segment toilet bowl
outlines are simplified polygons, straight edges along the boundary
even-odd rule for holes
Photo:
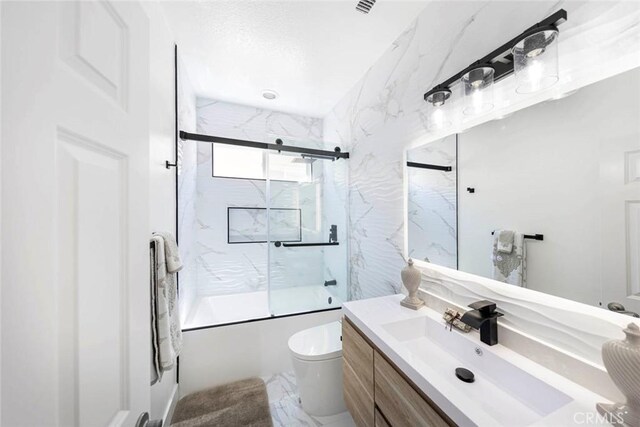
[[[343,397],[341,323],[337,321],[318,326],[298,332],[290,337],[288,344],[292,357],[294,370],[303,409],[310,415],[321,416],[334,415],[346,411]]]

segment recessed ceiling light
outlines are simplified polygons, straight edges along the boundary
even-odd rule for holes
[[[272,90],[264,90],[262,93],[262,95],[265,99],[269,100],[273,100],[279,97],[278,93]]]

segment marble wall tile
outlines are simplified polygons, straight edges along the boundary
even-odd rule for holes
[[[303,141],[307,139],[309,144],[316,146],[322,141],[322,119],[306,117],[213,100],[200,98],[197,102],[197,130],[201,133],[233,138],[257,141],[273,142],[271,138],[280,137]]]
[[[413,167],[407,167],[407,216],[408,238],[408,255],[414,259],[418,259],[452,268],[457,268],[458,261],[457,186],[457,162],[456,135],[452,135],[439,140],[407,151],[407,162],[412,162],[451,167],[452,171],[443,171]]]

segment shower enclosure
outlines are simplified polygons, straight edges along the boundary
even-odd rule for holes
[[[181,132],[182,153],[179,174],[195,176],[195,185],[179,185],[180,245],[188,245],[185,272],[180,275],[179,284],[184,330],[266,318],[340,308],[347,295],[347,168],[348,154],[333,148],[327,150],[321,142],[294,140],[270,135],[265,138],[268,142],[248,141]]]

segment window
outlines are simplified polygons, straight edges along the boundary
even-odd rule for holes
[[[212,144],[212,176],[217,177],[262,180],[267,179],[267,168],[270,180],[305,182],[313,182],[312,166],[313,160],[305,158],[298,154],[292,155],[285,153],[280,154],[272,153],[266,150],[222,144]]]
[[[213,176],[218,177],[254,179],[265,179],[265,172],[264,151],[251,148],[219,144],[212,144]]]

